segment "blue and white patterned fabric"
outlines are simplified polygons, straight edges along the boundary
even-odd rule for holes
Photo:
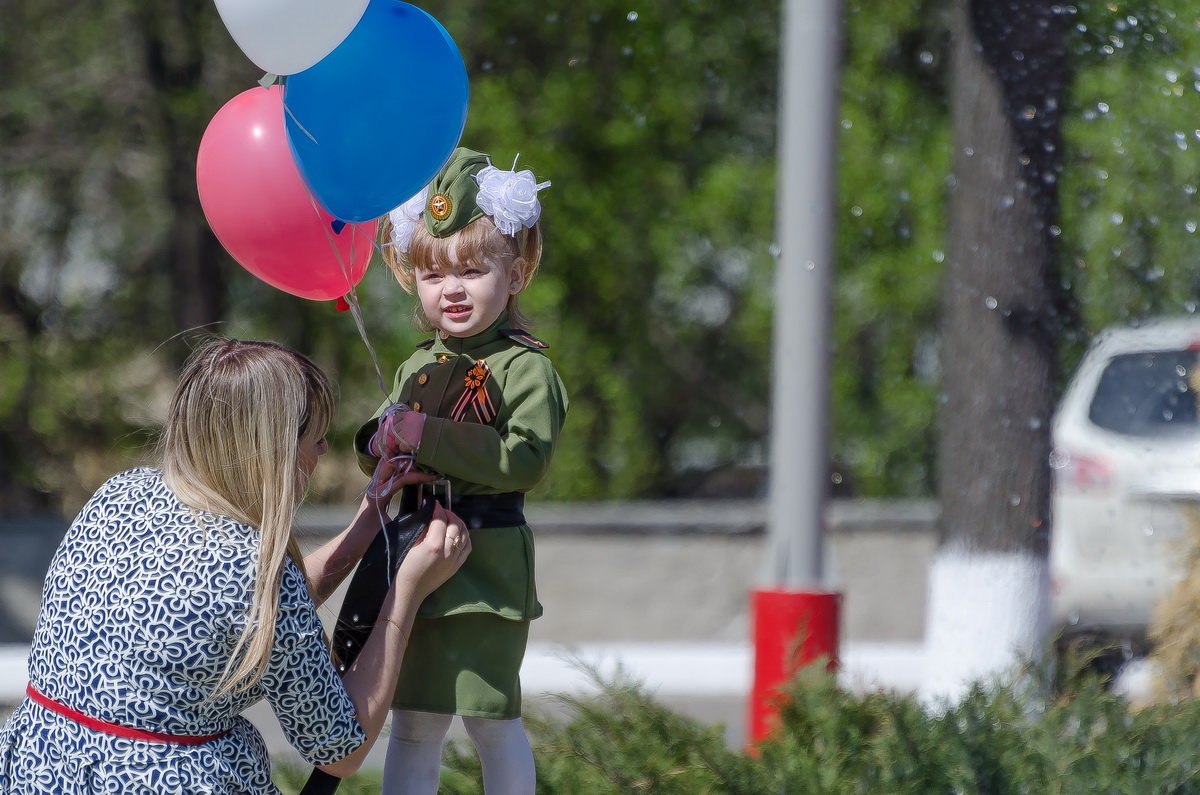
[[[283,579],[274,649],[266,675],[252,690],[207,701],[245,624],[253,589],[258,543],[257,531],[227,518],[191,510],[181,504],[154,469],[141,468],[113,477],[98,490],[70,527],[49,568],[29,661],[30,681],[41,693],[94,719],[151,732],[181,735],[229,734],[205,744],[190,746],[125,739],[91,729],[25,699],[0,732],[0,793],[71,795],[78,793],[188,793],[274,793],[266,750],[259,732],[239,714],[265,696],[289,740],[306,759],[316,765],[336,761],[356,749],[366,738],[330,657],[319,620],[299,569],[289,560]]]

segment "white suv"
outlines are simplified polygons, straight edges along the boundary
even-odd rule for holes
[[[1054,476],[1050,562],[1052,614],[1065,639],[1096,635],[1141,645],[1154,607],[1181,575],[1184,556],[1184,507],[1200,499],[1200,316],[1153,321],[1137,327],[1109,329],[1098,335],[1076,371],[1055,415],[1051,464]]]

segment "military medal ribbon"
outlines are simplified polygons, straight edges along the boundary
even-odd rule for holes
[[[450,419],[454,421],[464,421],[469,410],[473,410],[478,422],[486,424],[491,422],[496,417],[496,409],[487,391],[486,384],[492,373],[485,360],[476,361],[469,369],[464,379],[464,391],[455,404],[450,413]]]

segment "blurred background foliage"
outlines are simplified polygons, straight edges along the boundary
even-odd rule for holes
[[[550,476],[533,496],[546,499],[761,495],[768,449],[771,312],[787,310],[774,293],[775,163],[781,2],[746,0],[735,8],[709,0],[486,2],[430,0],[419,4],[446,25],[465,58],[473,92],[464,145],[490,152],[503,167],[514,159],[554,185],[544,196],[547,244],[543,267],[524,301],[571,393],[571,415]],[[350,434],[382,399],[371,358],[348,314],[273,290],[240,269],[211,237],[195,196],[194,157],[203,128],[224,102],[262,76],[233,43],[210,3],[118,0],[83,6],[56,0],[4,0],[0,6],[0,508],[0,514],[75,510],[103,477],[144,457],[190,339],[205,331],[277,340],[310,354],[339,383],[341,399],[331,455],[317,472],[315,500],[348,500],[362,485],[349,453]],[[939,372],[938,311],[951,157],[946,0],[846,0],[838,178],[831,485],[838,495],[927,496],[933,493]],[[1073,18],[1073,77],[1062,182],[1062,275],[1082,309],[1083,328],[1064,329],[1068,373],[1089,334],[1110,323],[1195,310],[1200,130],[1200,0],[1172,4],[1088,2],[1060,7]],[[420,338],[411,325],[412,302],[375,263],[357,291],[385,381]],[[429,80],[430,75],[394,74],[377,80]]]

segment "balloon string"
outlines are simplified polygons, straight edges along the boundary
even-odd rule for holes
[[[377,354],[367,335],[355,287],[351,286],[346,296],[347,302],[350,306],[351,313],[354,318],[356,326],[372,360],[379,388],[386,395],[390,396],[390,392],[383,377]]]
[[[347,299],[356,327],[372,361],[380,390],[390,398],[390,393],[384,380],[376,351],[367,334],[355,285],[349,274],[349,270],[335,239],[333,228],[330,224],[322,223],[326,239],[348,286],[348,291],[343,297]],[[387,481],[380,482],[378,465],[365,490],[367,496],[380,497],[393,489],[397,480],[405,475],[415,464],[415,457],[411,454],[401,454],[389,459],[394,471]],[[390,518],[382,508],[377,507],[377,516],[384,539],[384,555],[387,587],[391,588],[393,574],[391,567],[392,556],[391,541],[386,531],[386,525]],[[355,247],[361,232],[356,224],[349,224],[351,237],[350,246],[350,260],[354,261]],[[318,218],[323,214],[314,197],[309,193],[310,202]],[[381,427],[388,421],[394,407],[389,407],[382,418]],[[345,232],[344,225],[338,232]]]
[[[382,371],[376,351],[367,333],[355,287],[345,260],[342,256],[329,224],[322,224],[327,241],[349,288],[345,296],[360,336],[371,358],[380,390],[388,397],[390,392],[382,375]],[[356,224],[349,224],[351,235],[350,254],[352,261],[354,257],[354,248],[361,233]],[[310,192],[309,198],[315,213],[320,216],[322,212]]]
[[[281,100],[284,110],[288,116],[303,133],[315,144],[320,144],[317,140],[300,122],[291,110],[286,101]]]
[[[379,387],[386,397],[390,394],[383,377],[377,354],[368,336],[353,281],[350,277],[347,265],[337,245],[331,224],[322,223],[326,239],[349,288],[345,295],[360,336],[372,360]],[[403,476],[414,465],[413,455],[393,457],[390,461],[395,468],[392,477],[381,483],[377,466],[364,492],[368,496],[381,496],[394,487],[395,480]],[[383,509],[377,507],[377,516],[384,539],[384,560],[388,561],[386,579],[389,589],[392,584],[392,573],[389,566],[392,556],[391,542],[386,531],[386,524],[390,518]],[[360,231],[356,224],[350,224],[350,259],[354,261],[354,250]],[[310,192],[309,197],[315,213],[320,217],[323,213]]]

